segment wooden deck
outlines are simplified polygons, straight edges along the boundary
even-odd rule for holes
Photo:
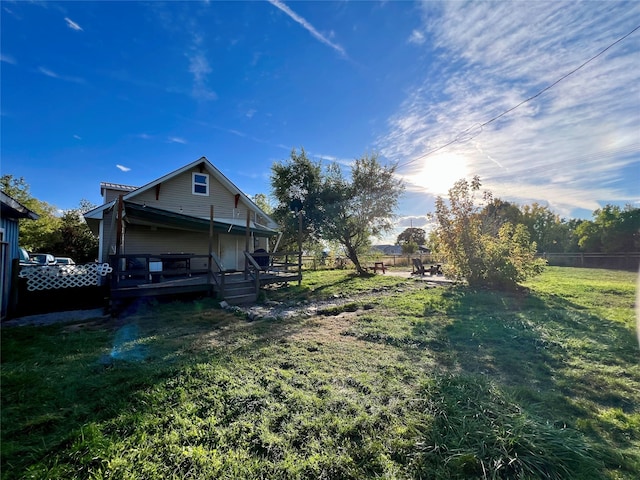
[[[115,299],[167,295],[173,295],[185,293],[208,292],[212,294],[221,293],[221,275],[216,273],[216,279],[210,279],[206,273],[189,277],[171,277],[151,282],[141,279],[121,279],[116,288],[111,287],[111,298]],[[273,273],[265,272],[260,275],[259,282],[260,286],[276,283],[298,282],[302,277],[295,272],[285,273]],[[225,274],[225,286],[246,282],[243,272],[235,272]],[[253,279],[248,279],[253,282]]]
[[[110,262],[113,269],[111,276],[111,300],[116,303],[129,298],[175,295],[202,292],[233,302],[244,303],[256,301],[261,286],[276,283],[300,282],[302,277],[299,254],[297,263],[290,262],[291,252],[275,253],[252,253],[244,252],[246,260],[245,269],[241,271],[224,269],[216,255],[172,254],[151,255],[147,254],[113,255]],[[273,262],[277,257],[282,257],[285,261]],[[192,265],[201,267],[192,269]],[[202,268],[203,264],[210,267]]]

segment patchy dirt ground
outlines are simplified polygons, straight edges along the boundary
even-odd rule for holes
[[[426,288],[434,288],[440,285],[453,283],[443,277],[435,277],[425,276],[423,277],[411,277],[412,281],[399,282],[396,286],[379,287],[367,292],[342,296],[338,294],[327,300],[312,302],[299,302],[292,304],[285,302],[272,302],[268,301],[261,305],[229,306],[229,309],[246,315],[249,320],[268,319],[286,319],[299,316],[309,317],[326,313],[332,310],[338,310],[346,304],[357,303],[364,306],[365,311],[368,307],[367,303],[375,304],[376,299],[382,296],[391,295],[408,291],[413,291]],[[410,277],[407,273],[399,271],[400,275],[388,274],[406,279]]]
[[[227,308],[244,315],[251,321],[262,319],[287,319],[300,316],[309,317],[315,316],[331,309],[337,309],[346,304],[355,302],[361,304],[368,302],[375,303],[375,299],[383,295],[390,295],[396,293],[401,293],[404,289],[413,290],[434,287],[453,283],[442,276],[413,276],[409,272],[388,270],[387,275],[414,281],[402,283],[402,286],[377,288],[369,292],[347,296],[335,296],[331,299],[314,302],[298,302],[294,304],[283,302],[266,302],[265,304],[234,307],[232,306]],[[74,323],[86,321],[103,321],[109,319],[109,314],[102,309],[92,309],[88,310],[74,310],[26,316],[2,322],[2,327],[27,326],[44,326],[59,323]]]

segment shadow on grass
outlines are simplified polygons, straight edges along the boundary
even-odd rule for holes
[[[543,389],[558,388],[569,396],[579,396],[604,407],[619,408],[629,411],[635,407],[631,397],[635,394],[632,388],[620,383],[613,389],[610,380],[597,369],[596,365],[623,368],[627,365],[633,365],[637,360],[632,332],[619,323],[595,316],[582,307],[557,296],[539,296],[526,290],[516,293],[453,289],[449,293],[447,315],[455,320],[441,332],[455,353],[458,363],[465,371],[497,376],[505,383]],[[425,312],[427,323],[429,312]],[[414,334],[419,335],[417,327]]]
[[[588,309],[555,295],[541,295],[526,289],[510,292],[454,287],[426,300],[421,318],[394,317],[392,323],[406,323],[410,330],[395,329],[395,333],[384,325],[390,321],[383,319],[367,319],[372,325],[361,324],[352,328],[349,334],[366,341],[382,343],[402,349],[409,360],[418,365],[425,360],[426,353],[443,371],[478,377],[510,390],[524,410],[561,428],[566,425],[585,433],[593,445],[599,445],[600,459],[610,467],[631,472],[639,466],[640,458],[636,455],[625,459],[619,448],[633,450],[640,436],[634,429],[637,422],[638,376],[628,369],[637,364],[637,349],[633,332],[620,323],[593,315]],[[613,412],[614,421],[603,420],[601,412]],[[609,424],[618,422],[616,428],[607,428]]]
[[[178,320],[167,329],[161,326],[166,320],[155,323],[150,312],[153,305],[139,303],[130,307],[143,316],[40,327],[23,327],[3,328],[1,342],[2,381],[1,398],[2,449],[0,465],[3,479],[22,478],[30,465],[52,461],[55,454],[70,448],[82,437],[88,424],[102,423],[107,424],[132,407],[140,411],[147,408],[136,400],[141,392],[152,390],[159,384],[174,376],[193,361],[185,350],[184,337],[209,331],[234,319],[225,314],[217,322],[212,320],[212,315],[199,316],[196,310],[188,321]],[[206,301],[201,311],[211,311],[212,302]],[[176,307],[176,314],[184,313],[184,307]],[[50,477],[42,472],[33,478]],[[52,478],[70,478],[64,473]]]
[[[382,364],[389,374],[371,381],[357,372],[369,366],[355,357],[350,369],[320,370],[328,362],[338,363],[345,357],[327,358],[315,344],[291,341],[291,337],[309,327],[308,319],[249,322],[217,309],[211,300],[161,305],[133,304],[130,316],[109,324],[2,330],[2,472],[5,479],[24,477],[28,469],[37,464],[36,478],[90,477],[92,471],[107,472],[105,461],[119,457],[112,444],[124,438],[117,448],[144,448],[145,436],[173,435],[166,458],[155,458],[156,464],[184,473],[197,468],[190,445],[208,445],[207,456],[226,448],[226,452],[254,451],[255,457],[237,459],[238,465],[264,458],[273,462],[259,472],[264,476],[279,479],[288,443],[318,463],[308,462],[299,477],[318,478],[333,468],[339,478],[383,476],[385,465],[376,463],[391,451],[400,466],[416,452],[417,439],[404,424],[414,414],[422,426],[434,413],[420,411],[394,398],[398,375],[407,375],[405,385],[420,377],[414,370],[427,349],[443,370],[482,380],[482,389],[493,382],[515,393],[518,405],[509,404],[516,419],[519,407],[530,418],[542,418],[535,428],[550,422],[549,434],[588,415],[586,407],[571,400],[575,395],[604,406],[620,405],[622,395],[591,388],[590,369],[567,368],[572,352],[566,343],[582,337],[604,346],[592,355],[607,354],[610,362],[622,364],[630,359],[624,329],[598,319],[561,298],[538,296],[529,292],[503,293],[455,288],[442,292],[442,302],[425,305],[421,316],[407,321],[409,334],[402,336],[389,332],[377,338],[362,336],[355,329],[351,335],[373,343],[388,343],[412,361],[400,365]],[[626,463],[612,453],[616,443],[595,428],[590,437],[601,440],[610,462]],[[399,434],[387,443],[372,440],[364,451],[353,447],[374,438],[390,424]],[[462,459],[460,470],[484,468],[475,458]],[[460,390],[470,382],[439,384],[437,391]],[[162,445],[151,443],[144,455],[153,456]],[[330,447],[339,452],[349,449],[349,456],[329,456]],[[349,470],[360,454],[362,470]],[[217,457],[205,459],[212,468],[220,461]],[[379,396],[389,397],[384,404],[371,403]],[[132,351],[134,361],[117,355]],[[330,285],[343,285],[351,279],[343,279]],[[315,457],[310,453],[309,445],[316,445]],[[330,378],[337,371],[346,378]],[[253,478],[245,473],[237,478]]]

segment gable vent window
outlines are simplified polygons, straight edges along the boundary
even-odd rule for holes
[[[198,195],[209,196],[209,175],[201,173],[192,173],[192,192],[194,195]]]

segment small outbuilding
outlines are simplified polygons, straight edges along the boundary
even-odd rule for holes
[[[3,319],[10,315],[15,302],[11,294],[18,285],[15,284],[19,266],[19,220],[24,219],[36,220],[40,217],[35,213],[5,193],[0,190],[0,202],[1,206],[0,215],[0,306],[1,318]]]

